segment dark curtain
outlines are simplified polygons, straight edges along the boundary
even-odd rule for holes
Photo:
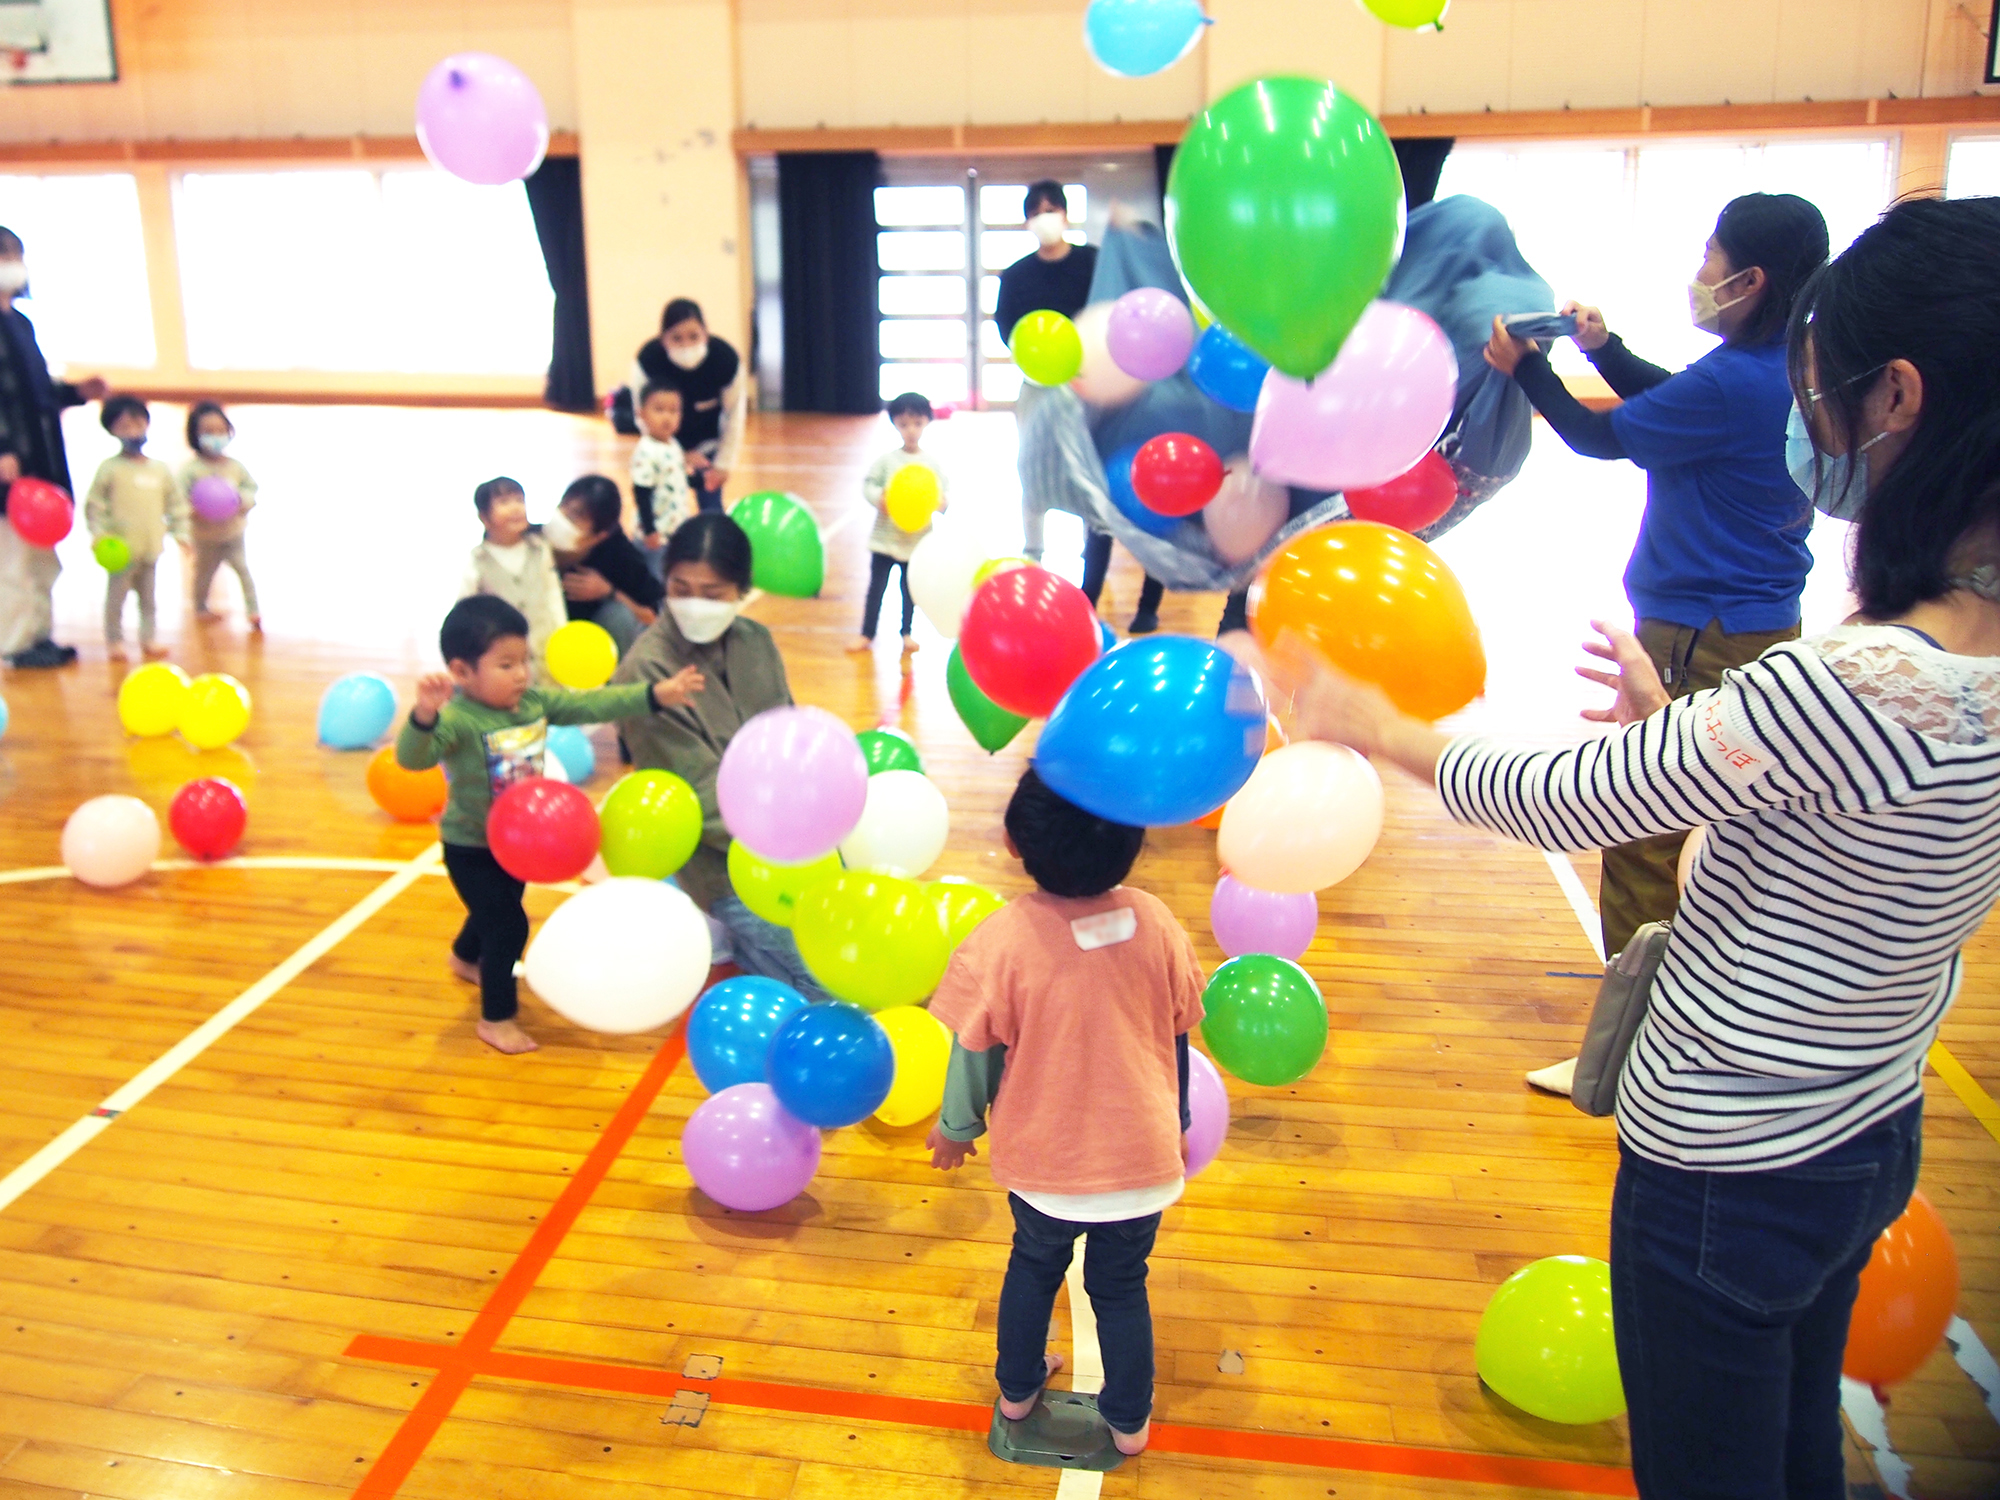
[[[551,357],[545,388],[545,403],[557,409],[584,412],[596,410],[582,211],[579,160],[574,157],[547,157],[524,184],[551,286],[555,294]]]
[[[1174,143],[1154,145],[1154,158],[1158,191],[1160,200],[1161,224],[1165,224],[1165,200],[1170,173],[1177,149]]]
[[[1396,138],[1392,142],[1404,182],[1406,209],[1412,210],[1433,201],[1445,161],[1454,143],[1454,138],[1411,138]]]
[[[873,191],[881,181],[880,160],[874,152],[781,153],[777,156],[782,276],[784,410],[868,414],[880,410],[877,283],[879,276]]]

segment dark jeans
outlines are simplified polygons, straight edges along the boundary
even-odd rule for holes
[[[1915,1186],[1921,1151],[1922,1106],[1918,1103],[1804,1164],[1771,1172],[1711,1173],[1661,1166],[1622,1149],[1611,1215],[1611,1272],[1617,1352],[1629,1408],[1633,1469],[1643,1500],[1846,1500],[1839,1410],[1841,1362],[1859,1277],[1882,1230],[1902,1213]]]
[[[488,1021],[511,1020],[517,1013],[517,988],[513,970],[528,943],[529,921],[522,903],[524,884],[503,870],[488,848],[444,844],[443,849],[447,874],[469,913],[452,947],[454,955],[480,969],[482,1018]]]
[[[877,633],[881,608],[891,572],[901,570],[902,634],[908,637],[913,631],[915,605],[910,589],[907,563],[879,552],[871,552],[871,569],[861,634],[872,641]]]
[[[1005,1399],[1023,1401],[1042,1387],[1046,1379],[1045,1352],[1053,1302],[1071,1261],[1075,1238],[1087,1235],[1083,1279],[1096,1320],[1105,1378],[1098,1405],[1109,1426],[1123,1433],[1137,1433],[1150,1418],[1154,1367],[1153,1331],[1146,1289],[1147,1263],[1162,1216],[1158,1214],[1120,1222],[1085,1224],[1052,1218],[1010,1192],[1008,1201],[1017,1225],[998,1310],[996,1378]]]
[[[704,473],[692,476],[694,495],[699,513],[709,512],[720,513],[725,511],[722,486],[718,484],[711,489],[708,485],[708,475]]]

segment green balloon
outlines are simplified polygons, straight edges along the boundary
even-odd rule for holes
[[[801,957],[815,978],[834,996],[872,1010],[919,1003],[934,991],[950,959],[950,947],[937,909],[920,884],[902,878],[850,870],[809,885],[798,898],[792,927]]]
[[[1536,1261],[1511,1275],[1494,1294],[1482,1316],[1474,1348],[1478,1375],[1497,1395],[1531,1415],[1559,1423],[1584,1424],[1610,1420],[1626,1410],[1614,1338],[1609,1268],[1603,1261],[1581,1256],[1559,1256]]]
[[[1308,1075],[1324,1052],[1329,1026],[1325,1005],[1317,985],[1297,963],[1272,955],[1246,955],[1226,961],[1215,973],[1204,991],[1202,1033],[1207,1048],[1219,1066],[1249,1083],[1271,1086],[1292,1083]]]
[[[922,772],[924,768],[921,758],[913,742],[901,732],[893,729],[876,729],[857,732],[857,739],[871,776],[883,771],[904,769]]]
[[[1010,352],[1025,379],[1044,386],[1062,385],[1075,378],[1082,368],[1084,351],[1079,330],[1067,316],[1052,310],[1029,311],[1016,323],[1010,342]]]
[[[954,645],[947,666],[946,679],[949,696],[962,721],[981,747],[992,754],[1012,742],[1029,721],[1002,708],[985,695],[972,680],[964,664],[960,650]]]
[[[92,546],[93,557],[109,573],[119,573],[128,568],[133,558],[128,543],[120,536],[107,534],[97,539]]]
[[[1391,143],[1373,114],[1326,79],[1280,76],[1256,80],[1232,90],[1192,121],[1174,157],[1166,197],[1167,234],[1181,272],[1201,301],[1230,332],[1283,373],[1306,380],[1327,368],[1370,301],[1378,295],[1400,251],[1404,217],[1402,181]]]
[[[803,864],[780,864],[763,860],[739,842],[732,840],[727,855],[727,871],[736,894],[755,915],[782,927],[792,927],[799,894],[812,885],[841,872],[842,866],[837,852]]]
[[[927,890],[946,932],[949,946],[954,951],[979,924],[1006,905],[1004,898],[984,887],[958,877],[945,877],[928,884]]]
[[[600,806],[601,854],[609,874],[659,880],[673,875],[688,861],[699,843],[704,822],[698,796],[686,780],[670,772],[654,769],[632,771],[613,785]]]
[[[808,510],[794,497],[777,491],[763,491],[740,499],[728,513],[747,534],[752,546],[752,579],[754,586],[772,594],[790,597],[816,596],[824,581],[824,548],[818,525]]]

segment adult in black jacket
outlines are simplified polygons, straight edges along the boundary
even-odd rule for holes
[[[745,397],[741,354],[727,341],[709,333],[700,305],[688,298],[675,298],[663,310],[660,335],[640,347],[629,379],[631,400],[635,411],[638,395],[648,383],[670,386],[683,394],[683,416],[676,438],[687,457],[691,482],[701,511],[721,511],[723,486],[735,465],[744,421]]]

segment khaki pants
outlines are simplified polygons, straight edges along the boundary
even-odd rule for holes
[[[138,637],[142,647],[153,645],[156,632],[155,583],[158,558],[133,558],[125,569],[107,575],[107,590],[104,611],[104,628],[107,645],[115,647],[122,643],[124,606],[128,594],[136,595],[138,603]]]
[[[1599,905],[1606,955],[1621,952],[1641,924],[1672,919],[1678,905],[1677,868],[1686,833],[1676,833],[1603,850]],[[1781,631],[1725,634],[1718,620],[1699,630],[1658,620],[1640,620],[1636,635],[1651,657],[1670,695],[1676,699],[1718,686],[1725,672],[1755,660],[1775,645],[1800,638],[1798,626]]]
[[[52,590],[62,567],[53,549],[35,547],[23,541],[4,517],[0,517],[0,655],[13,655],[51,637],[53,625]]]
[[[236,575],[240,583],[246,617],[257,617],[260,613],[255,587],[248,569],[243,535],[239,534],[223,541],[205,541],[198,539],[193,543],[194,561],[193,596],[196,609],[205,612],[209,609],[209,596],[214,578],[220,567],[226,564]]]

